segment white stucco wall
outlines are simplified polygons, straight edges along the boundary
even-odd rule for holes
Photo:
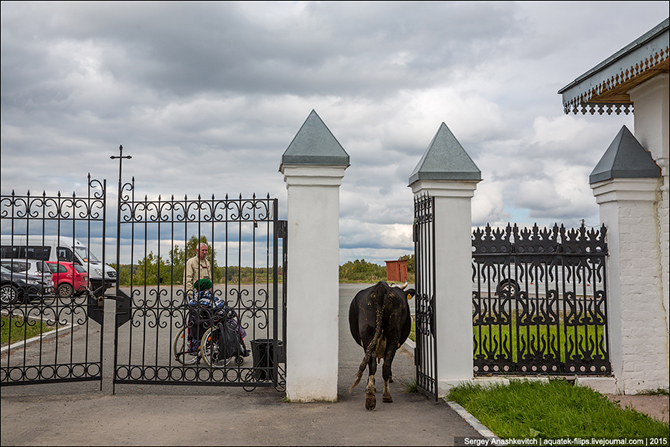
[[[295,402],[324,401],[337,401],[337,393],[339,336],[338,331],[339,293],[339,189],[346,167],[282,165],[281,171],[287,186],[288,200],[288,262],[287,291],[288,295],[287,312],[286,392],[289,399]]]
[[[613,371],[619,390],[629,394],[649,389],[668,388],[668,345],[666,311],[661,294],[661,272],[659,266],[657,224],[655,214],[657,191],[660,179],[613,179],[591,185],[600,209],[601,222],[606,225],[609,254],[608,265],[608,320],[610,355]]]
[[[670,76],[666,72],[653,78],[628,92],[635,105],[635,113],[634,130],[635,136],[642,146],[651,153],[652,157],[662,171],[662,180],[658,187],[655,207],[656,231],[658,235],[657,248],[660,259],[659,267],[662,280],[660,285],[666,316],[666,330],[670,331],[670,265],[669,261],[670,243],[669,196],[669,170],[670,156],[669,152],[670,102],[669,92],[670,88]]]

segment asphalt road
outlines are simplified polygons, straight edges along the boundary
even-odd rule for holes
[[[251,445],[454,445],[454,437],[477,437],[478,433],[442,401],[436,403],[420,394],[404,392],[404,385],[415,377],[413,357],[405,351],[399,351],[394,361],[393,403],[382,403],[379,397],[376,411],[367,411],[364,407],[364,386],[360,384],[352,393],[348,391],[364,353],[350,336],[347,322],[348,306],[355,293],[366,285],[340,285],[340,317],[338,403],[286,403],[282,393],[270,388],[258,388],[250,393],[238,388],[214,386],[142,385],[117,385],[114,396],[101,392],[99,382],[89,382],[19,386],[3,386],[1,390],[1,441],[2,445]]]

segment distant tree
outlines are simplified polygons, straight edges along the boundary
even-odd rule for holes
[[[120,286],[130,286],[130,272],[131,270],[129,265],[123,265],[117,266],[114,262],[107,265],[116,270],[117,274],[117,280]]]
[[[184,268],[184,251],[177,246],[169,252],[166,260],[161,256],[157,256],[151,251],[148,255],[133,266],[133,285],[150,285],[163,284],[167,285],[171,284],[178,285],[183,284]],[[124,274],[130,275],[130,268],[124,269]],[[119,283],[124,285],[124,280]],[[125,268],[130,266],[121,266]]]
[[[162,257],[157,256],[151,251],[146,257],[139,261],[135,270],[133,277],[133,285],[141,285],[145,284],[150,285],[155,285],[160,283],[159,278],[163,278],[165,274],[169,273],[169,268],[166,263],[162,260]]]
[[[340,267],[340,281],[346,282],[347,281],[355,281],[376,282],[380,280],[386,280],[386,267],[372,263],[368,263],[363,259],[361,260],[349,261],[341,266]]]
[[[208,258],[212,266],[213,282],[219,282],[223,277],[222,269],[217,267],[215,253],[212,246],[208,242],[204,235],[199,239],[193,235],[186,245],[185,250],[176,245],[170,250],[166,259],[151,252],[132,267],[132,285],[143,285],[170,284],[179,285],[183,284],[185,264],[186,260],[196,255],[198,245],[202,242],[208,245]],[[115,264],[111,264],[117,271],[119,285],[130,285],[131,279],[131,265],[122,265],[117,269]]]
[[[172,284],[176,284],[180,285],[183,284],[184,277],[185,259],[185,251],[178,246],[180,245],[176,245],[169,253],[169,262],[172,269],[167,275],[170,276],[171,274],[171,280]]]

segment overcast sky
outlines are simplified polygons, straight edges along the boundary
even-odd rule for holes
[[[564,115],[558,90],[668,17],[668,2],[516,3],[431,2],[315,3],[156,3],[63,3],[1,2],[1,192],[85,193],[86,173],[109,182],[110,199],[114,200],[119,165],[108,158],[122,146],[134,158],[123,165],[126,179],[135,176],[137,193],[151,198],[177,196],[271,195],[280,199],[280,216],[286,216],[286,189],[279,168],[281,156],[313,108],[351,156],[341,189],[340,230],[340,263],[360,258],[379,263],[414,251],[411,238],[412,196],[407,180],[442,122],[448,126],[483,173],[473,200],[473,225],[532,224],[599,225],[598,209],[588,184],[588,176],[623,124],[633,130],[632,116]]]

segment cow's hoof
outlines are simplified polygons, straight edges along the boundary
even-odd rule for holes
[[[366,398],[365,408],[368,410],[374,410],[376,406],[376,399],[374,395],[367,395]]]
[[[391,395],[384,395],[382,400],[386,403],[390,403],[393,402]]]

